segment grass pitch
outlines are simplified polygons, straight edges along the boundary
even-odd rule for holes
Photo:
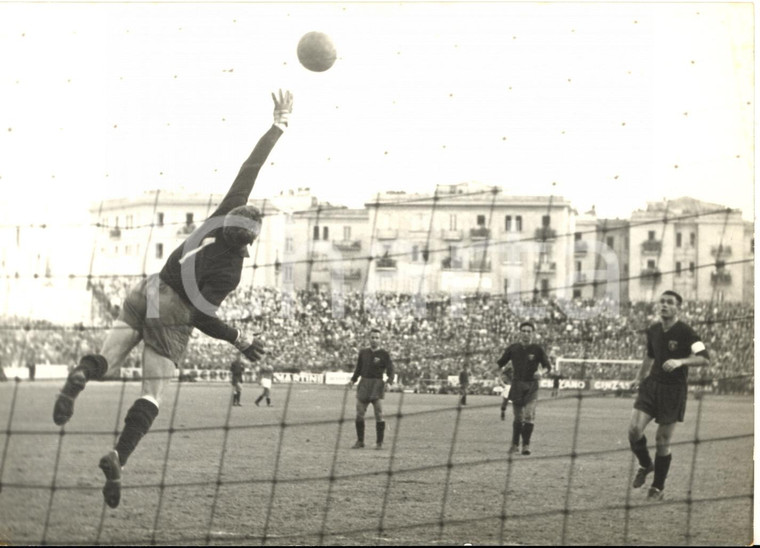
[[[499,419],[500,397],[470,395],[467,406],[458,410],[456,395],[387,394],[384,404],[388,427],[383,450],[374,450],[374,419],[368,410],[365,449],[353,450],[355,392],[339,387],[275,384],[272,409],[253,405],[261,387],[245,384],[241,408],[230,407],[231,391],[229,384],[173,384],[166,393],[159,416],[125,467],[121,505],[115,511],[104,506],[100,491],[104,482],[97,461],[112,445],[127,409],[140,393],[137,383],[91,383],[77,401],[75,415],[63,432],[54,426],[51,415],[55,396],[62,382],[0,383],[0,451],[0,544],[189,544],[360,545],[405,544],[744,545],[752,543],[753,452],[753,401],[749,397],[707,396],[703,400],[690,399],[685,422],[677,428],[665,502],[647,503],[645,489],[629,489],[635,467],[626,439],[632,399],[567,392],[555,400],[541,392],[530,456],[506,457],[512,417],[510,406],[506,422]],[[652,448],[655,424],[646,431]]]

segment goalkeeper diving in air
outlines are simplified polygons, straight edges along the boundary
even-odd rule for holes
[[[121,493],[121,472],[142,437],[147,433],[158,413],[162,394],[182,359],[194,327],[214,338],[229,342],[251,361],[258,361],[265,352],[259,342],[218,318],[216,313],[223,300],[237,287],[241,279],[244,258],[249,256],[248,247],[258,238],[262,225],[261,211],[247,203],[260,169],[286,128],[293,103],[292,93],[280,91],[272,95],[274,102],[274,123],[260,139],[240,170],[226,195],[210,217],[171,253],[160,273],[149,276],[131,289],[98,354],[84,355],[69,376],[55,403],[53,417],[55,424],[62,426],[73,416],[75,400],[88,381],[118,378],[121,366],[130,351],[142,340],[144,344],[141,395],[132,405],[126,415],[123,429],[113,450],[101,458],[99,465],[106,478],[103,494],[106,504],[113,509],[119,505]]]

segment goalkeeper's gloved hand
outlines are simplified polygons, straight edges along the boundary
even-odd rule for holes
[[[279,89],[279,96],[273,92],[272,97],[275,105],[273,114],[274,118],[274,124],[284,130],[288,125],[289,117],[292,112],[293,104],[293,96],[291,92],[287,90],[283,93],[283,91]]]
[[[253,362],[258,361],[266,353],[262,344],[254,339],[244,336],[242,332],[238,331],[238,336],[233,345],[248,359]]]

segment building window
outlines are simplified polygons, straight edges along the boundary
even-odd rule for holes
[[[164,226],[164,213],[162,212],[158,212],[157,215],[157,223],[156,221],[157,226],[161,227]]]
[[[158,259],[162,259],[163,257],[163,244],[161,243],[157,243],[156,246],[156,258]]]
[[[542,216],[542,227],[546,228],[550,226],[550,223],[551,219],[549,215],[546,215]]]
[[[506,215],[508,216],[505,216],[505,231],[510,232],[512,229],[512,218],[510,215]]]
[[[456,215],[454,214],[450,214],[449,219],[449,230],[456,230],[457,226],[457,222]]]
[[[648,240],[651,241],[655,240],[655,231],[648,231]]]
[[[480,227],[485,226],[486,222],[486,218],[485,215],[477,215],[477,225]]]
[[[575,299],[579,299],[582,297],[582,293],[580,289],[573,289],[573,298]]]
[[[614,247],[614,237],[612,236],[608,236],[606,240],[606,243],[609,248],[613,249]]]
[[[677,232],[676,235],[676,247],[680,248],[681,246],[682,248],[682,234],[681,232]]]
[[[293,278],[293,266],[291,265],[284,265],[283,268],[283,276],[285,281],[288,282],[292,282]]]
[[[329,230],[327,226],[324,226],[323,229],[323,240],[327,241],[329,238]]]
[[[541,296],[545,298],[549,296],[549,280],[545,279],[541,279],[541,287],[540,292],[541,290]]]
[[[319,241],[319,226],[314,226],[313,233],[313,240],[317,241],[318,239]]]
[[[577,241],[581,241],[582,239],[582,233],[580,232],[575,232],[574,237],[576,242]]]
[[[133,223],[133,215],[127,215],[125,221],[125,227],[127,228],[131,228],[134,226]]]
[[[689,265],[689,271],[692,276],[694,275],[695,271],[695,264],[694,262],[690,262]]]
[[[412,262],[417,262],[419,259],[419,246],[417,245],[413,245],[412,250],[411,258]]]
[[[515,231],[518,232],[522,232],[522,216],[516,216],[515,219]]]
[[[194,214],[191,212],[187,212],[186,215],[186,225],[188,225],[188,226],[193,224]]]
[[[676,262],[675,264],[676,276],[681,276],[682,269],[682,265],[681,262]]]
[[[119,218],[117,215],[114,220],[114,228],[119,228]]]
[[[575,271],[580,273],[582,270],[582,265],[581,261],[576,261],[575,265],[576,267]]]
[[[343,241],[347,241],[351,240],[351,227],[349,226],[344,226],[343,229]]]
[[[690,246],[694,247],[696,244],[696,233],[692,232],[690,234]]]
[[[287,253],[291,253],[293,252],[294,242],[292,237],[287,237],[285,241],[285,252]]]
[[[647,269],[653,270],[656,267],[655,262],[653,259],[649,259],[647,262]]]

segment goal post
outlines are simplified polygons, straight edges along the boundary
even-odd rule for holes
[[[589,390],[607,392],[626,392],[630,390],[630,386],[641,366],[641,360],[597,359],[571,358],[560,357],[556,359],[555,370],[559,377],[559,389],[584,390]],[[554,379],[543,379],[544,387],[549,388],[553,387]]]

